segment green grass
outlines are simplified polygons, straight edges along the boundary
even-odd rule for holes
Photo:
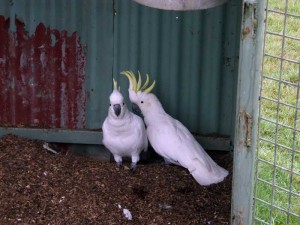
[[[300,38],[300,0],[289,0],[287,11],[290,14],[295,14],[299,17],[289,16],[286,17],[286,25],[285,32],[286,38],[277,35],[267,34],[266,39],[265,54],[273,56],[287,59],[293,62],[284,61],[268,56],[264,56],[264,75],[272,79],[264,78],[262,84],[262,96],[275,101],[271,101],[266,99],[261,99],[261,117],[268,120],[261,120],[259,137],[270,141],[260,141],[258,145],[259,155],[259,159],[257,167],[257,174],[260,180],[257,181],[256,197],[263,201],[256,200],[255,217],[270,224],[283,225],[289,221],[290,225],[298,225],[300,221],[297,217],[290,213],[300,215],[300,199],[296,194],[300,195],[300,176],[290,172],[292,171],[300,174],[300,98],[297,102],[297,92],[299,92],[296,86],[299,82],[300,41],[289,37],[299,38]],[[285,16],[277,13],[269,12],[267,20],[267,31],[281,35],[284,35],[284,26]],[[269,0],[268,9],[284,12],[286,1],[278,0]],[[255,224],[263,224],[257,220]],[[269,204],[276,206],[274,209]],[[284,81],[279,83],[278,79]],[[292,213],[284,212],[285,210]]]

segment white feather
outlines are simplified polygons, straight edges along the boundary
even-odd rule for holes
[[[132,216],[131,212],[127,209],[125,209],[127,208],[123,209],[123,213],[125,217],[129,220],[132,220]]]
[[[166,113],[161,104],[155,95],[138,92],[132,101],[139,106],[143,114],[147,128],[147,134],[150,143],[156,152],[168,161],[178,165],[180,165],[188,169],[191,174],[200,185],[208,185],[220,182],[228,175],[228,171],[217,165],[205,151],[189,131],[183,124]]]
[[[114,90],[110,96],[110,106],[108,111],[108,115],[105,120],[102,127],[103,133],[103,143],[108,150],[113,154],[115,160],[118,164],[122,164],[122,157],[131,157],[133,165],[139,161],[141,151],[147,151],[148,146],[148,142],[144,123],[142,119],[129,111],[124,103],[123,97],[119,91]],[[121,108],[120,113],[117,117],[113,107],[118,104]]]

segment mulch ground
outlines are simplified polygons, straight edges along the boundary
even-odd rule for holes
[[[230,218],[232,166],[232,159],[230,154],[213,153],[212,157],[217,163],[230,171],[230,175],[223,182],[206,187],[200,186],[184,168],[155,162],[147,163],[140,163],[134,175],[128,168],[130,164],[126,162],[124,168],[118,169],[113,162],[103,162],[98,159],[74,155],[67,151],[53,154],[43,148],[43,142],[9,135],[0,139],[0,224],[76,224],[80,225],[87,224],[205,224],[214,225],[229,224]],[[128,220],[123,213],[124,208],[131,212],[132,220]]]

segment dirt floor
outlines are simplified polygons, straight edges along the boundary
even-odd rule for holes
[[[229,224],[230,217],[232,165],[231,155],[227,153],[226,155],[214,153],[212,157],[217,163],[231,172],[224,182],[206,187],[200,186],[184,168],[158,163],[140,163],[134,175],[129,169],[130,164],[126,162],[124,168],[118,169],[113,162],[103,162],[98,159],[74,155],[69,152],[51,153],[43,148],[43,142],[26,139],[10,135],[0,138],[0,224],[75,224],[79,225],[90,224],[202,224],[214,225]],[[123,213],[124,210],[131,213],[133,220],[128,220]]]

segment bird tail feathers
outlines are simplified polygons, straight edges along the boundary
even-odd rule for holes
[[[189,171],[194,178],[200,185],[204,185],[204,186],[216,183],[218,183],[224,180],[224,178],[228,175],[228,171],[223,168],[219,166],[214,162],[207,167],[208,166],[203,166],[203,164],[197,159],[192,160],[194,161],[193,165],[188,168]]]

